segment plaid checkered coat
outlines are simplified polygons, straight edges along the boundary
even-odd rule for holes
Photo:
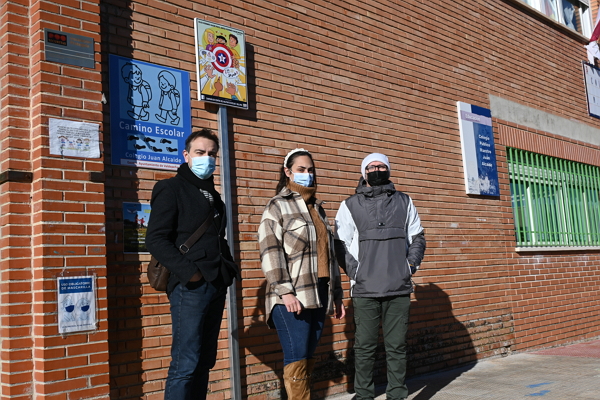
[[[322,305],[319,300],[318,285],[316,231],[307,207],[299,193],[291,191],[288,187],[283,189],[269,201],[265,208],[258,231],[262,269],[267,280],[266,301],[267,325],[274,327],[270,317],[272,309],[275,304],[285,304],[280,296],[291,293],[295,294],[304,308],[310,309],[325,306],[328,314],[333,314],[333,301],[342,298],[343,294],[339,269],[335,256],[332,230],[322,207],[322,201],[316,200],[315,207],[328,230],[329,252],[329,265],[330,275],[328,304]]]

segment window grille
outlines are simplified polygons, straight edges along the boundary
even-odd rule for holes
[[[581,247],[600,246],[600,168],[593,166],[538,154],[513,148],[507,148],[510,185],[517,247]]]

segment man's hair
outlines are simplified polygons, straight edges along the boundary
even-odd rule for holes
[[[185,144],[185,150],[189,153],[191,146],[191,142],[198,138],[205,138],[213,141],[216,145],[218,152],[219,148],[219,141],[217,136],[209,129],[205,128],[194,132],[186,139]]]

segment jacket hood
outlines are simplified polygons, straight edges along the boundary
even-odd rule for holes
[[[355,191],[357,194],[361,194],[367,197],[374,197],[384,193],[386,193],[389,195],[393,194],[396,190],[394,185],[390,180],[385,184],[378,186],[373,186],[375,187],[368,186],[366,180],[362,176],[359,181],[358,185]]]

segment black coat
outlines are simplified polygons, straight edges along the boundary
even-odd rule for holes
[[[230,260],[232,259],[228,245],[225,239],[225,217],[224,206],[219,195],[214,189],[212,179],[202,181],[204,185],[208,184],[212,185],[210,191],[215,201],[215,208],[220,215],[214,219],[212,224],[198,241],[190,249],[184,256],[178,249],[203,223],[212,211],[209,201],[195,184],[191,183],[195,177],[190,178],[190,172],[187,164],[183,164],[175,177],[163,180],[156,183],[153,189],[151,201],[151,213],[146,236],[146,246],[150,253],[171,272],[166,293],[170,294],[178,283],[186,284],[198,270],[208,282],[218,281],[221,264],[221,255]]]

